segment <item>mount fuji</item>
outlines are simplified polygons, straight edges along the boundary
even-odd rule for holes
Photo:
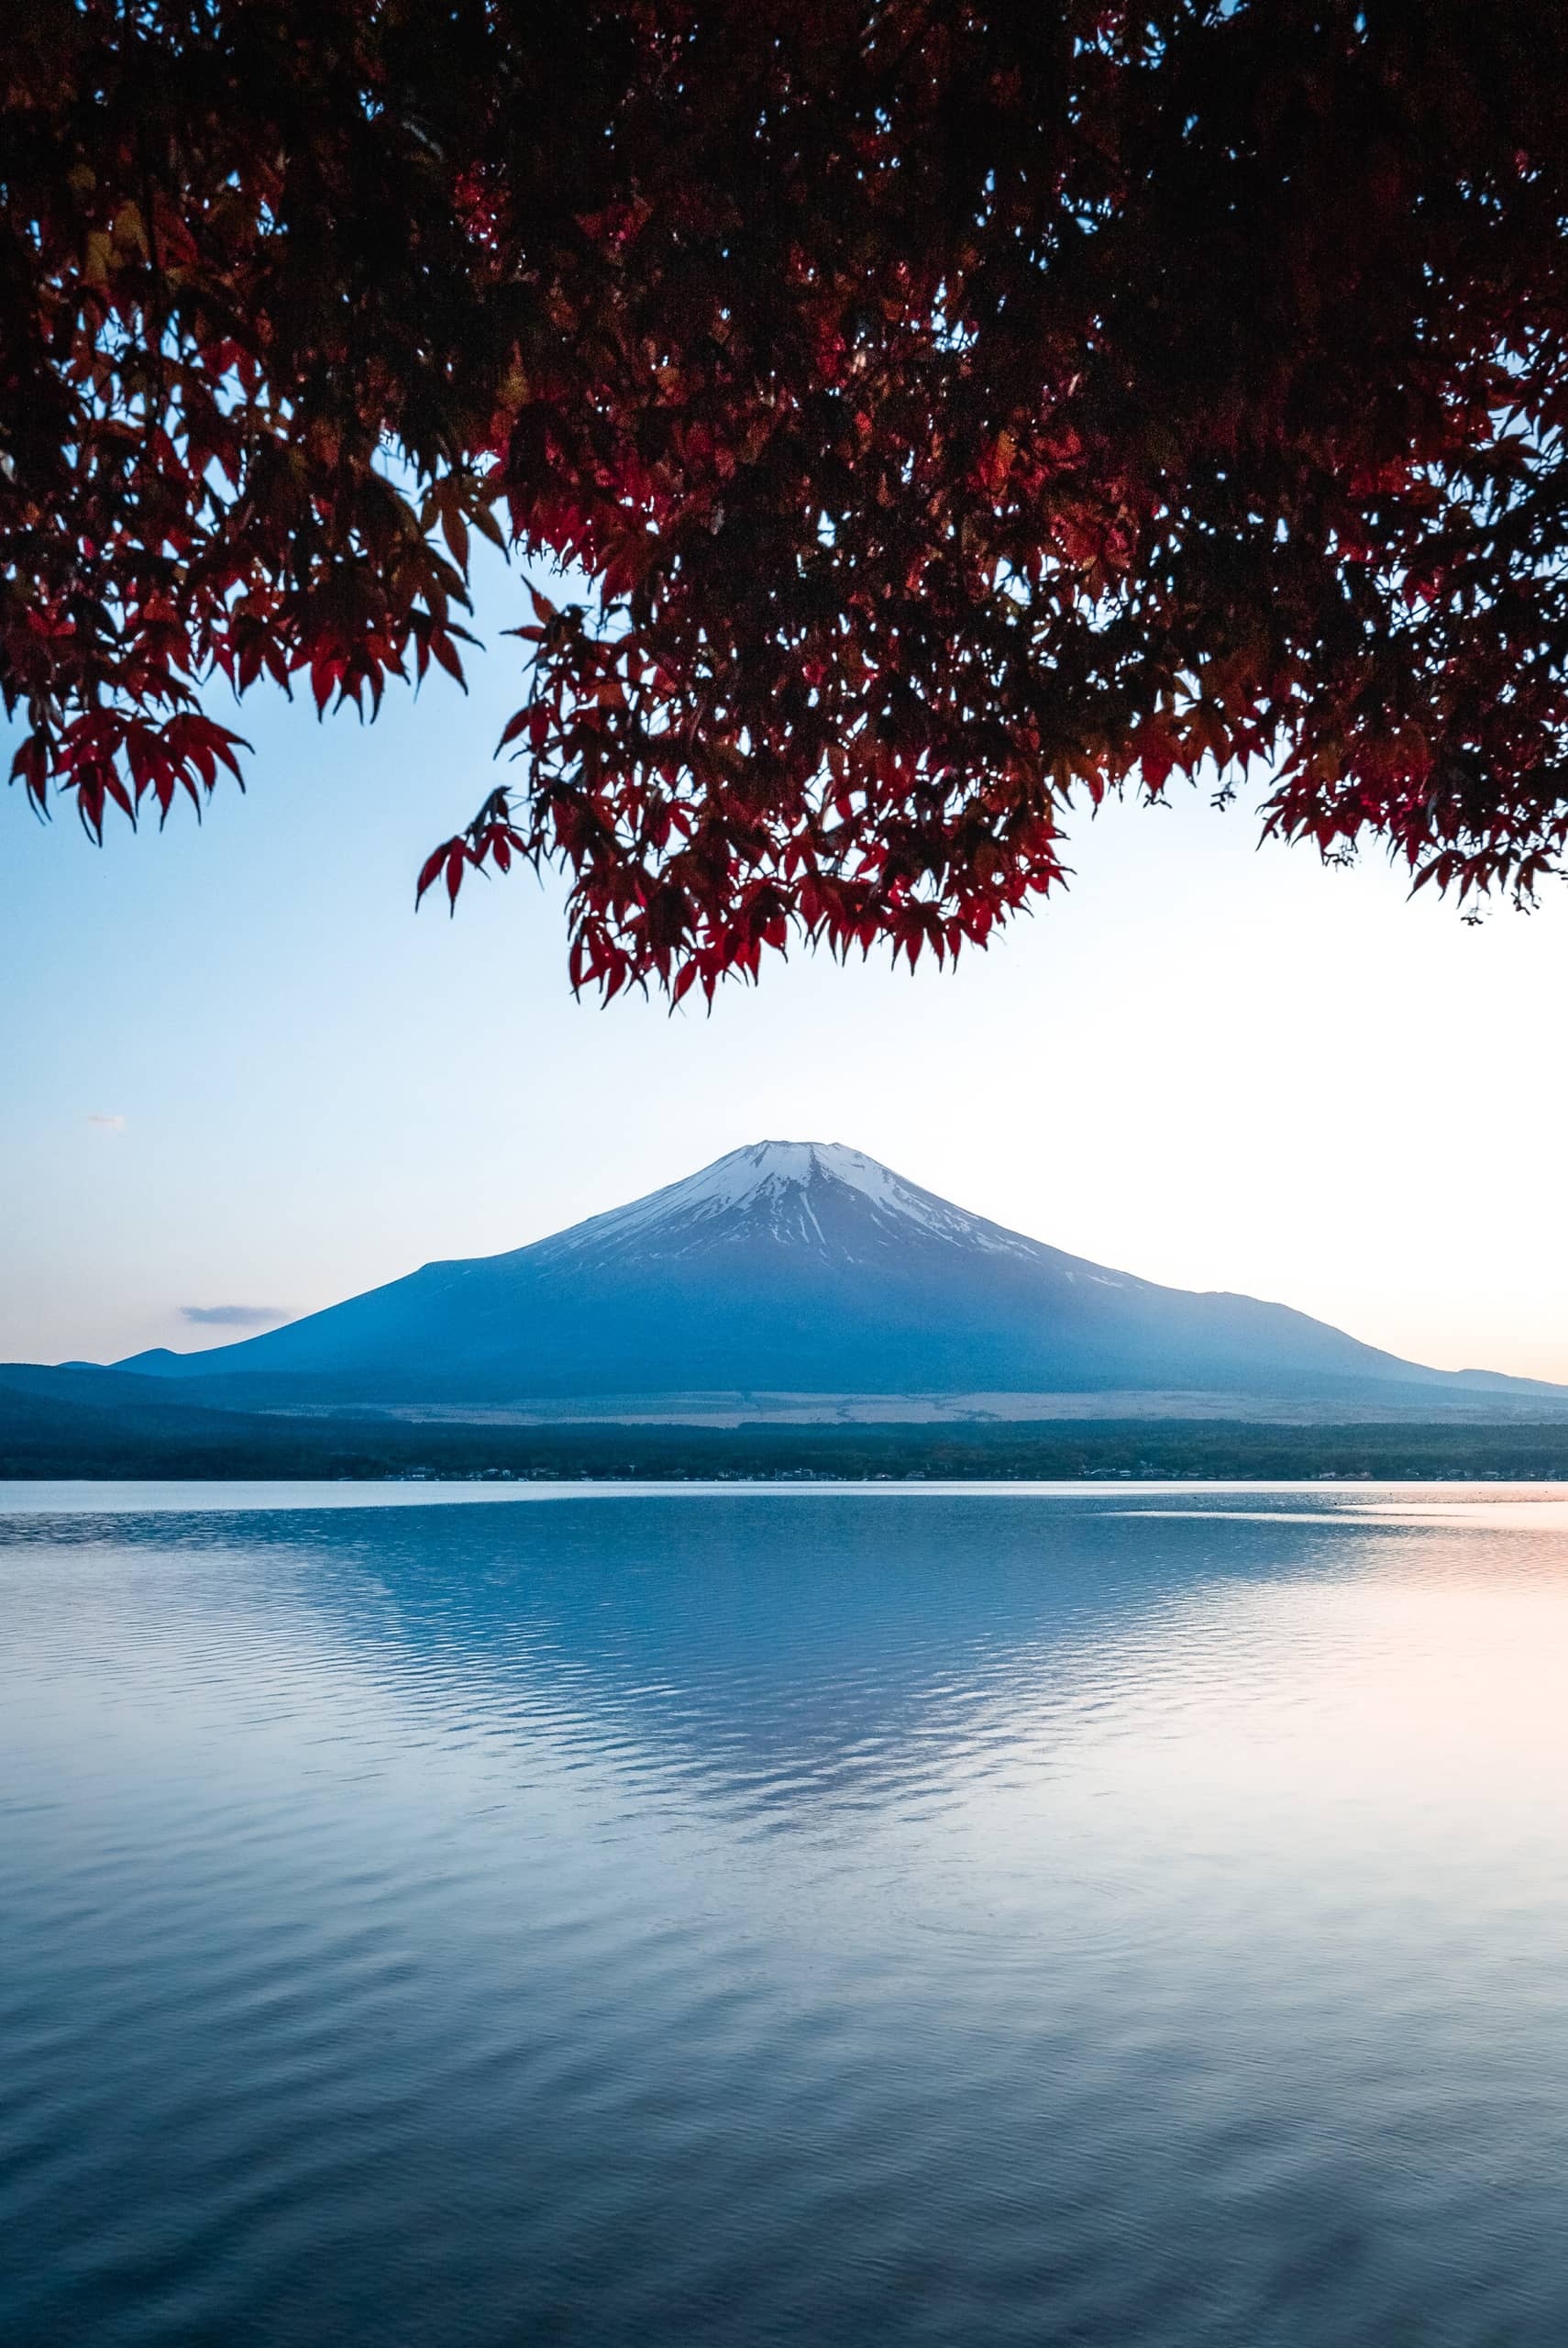
[[[1431,1411],[1506,1396],[1568,1399],[1568,1390],[1476,1371],[1445,1373],[1403,1360],[1286,1307],[1230,1293],[1181,1291],[1086,1261],[967,1213],[843,1145],[767,1141],[735,1150],[685,1180],[512,1253],[437,1263],[279,1329],[196,1354],[143,1353],[118,1366],[127,1372],[186,1381],[193,1395],[230,1406],[415,1408],[536,1416],[769,1414],[813,1418],[969,1413],[1047,1417],[1092,1396],[1181,1412],[1194,1398],[1317,1396],[1337,1407]]]

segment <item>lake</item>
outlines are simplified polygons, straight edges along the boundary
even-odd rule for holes
[[[771,2348],[1215,2347],[1558,2348],[1568,2336],[1568,1498],[1499,1487],[1206,1488],[1124,1484],[1066,1488],[733,1489],[0,1486],[0,2339],[7,2348]]]

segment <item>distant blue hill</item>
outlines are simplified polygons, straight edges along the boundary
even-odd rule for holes
[[[528,1246],[491,1257],[437,1263],[282,1328],[200,1353],[144,1352],[117,1367],[137,1376],[179,1379],[228,1403],[587,1409],[704,1396],[808,1398],[825,1416],[844,1413],[845,1398],[1162,1395],[1177,1412],[1184,1395],[1318,1396],[1351,1415],[1364,1406],[1443,1410],[1492,1399],[1568,1403],[1568,1390],[1481,1371],[1446,1373],[1400,1359],[1287,1307],[1231,1293],[1176,1290],[1077,1258],[963,1211],[844,1146],[766,1142],[735,1151],[684,1180]]]

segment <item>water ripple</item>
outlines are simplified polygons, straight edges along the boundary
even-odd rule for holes
[[[1568,1684],[1568,1528],[1562,1501],[1531,1493],[973,1491],[571,1495],[444,1509],[435,1494],[295,1493],[12,1493],[0,1535],[0,2337],[9,2348],[419,2343],[419,2348],[724,2348],[1103,2343],[1105,2348],[1555,2346],[1568,2331],[1555,2182],[1568,2155],[1568,1864],[1560,1799]]]

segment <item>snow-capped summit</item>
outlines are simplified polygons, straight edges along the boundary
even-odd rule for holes
[[[1038,1244],[957,1208],[844,1144],[767,1140],[738,1148],[681,1180],[569,1229],[540,1246],[561,1257],[608,1257],[634,1252],[649,1257],[674,1258],[706,1250],[772,1244],[853,1260],[869,1260],[912,1243],[1029,1256],[1043,1252]]]
[[[1393,1388],[1474,1386],[1478,1373],[1449,1377],[1382,1353],[1287,1308],[1227,1293],[1182,1292],[1095,1265],[969,1213],[845,1144],[771,1140],[747,1146],[655,1192],[515,1251],[486,1258],[440,1262],[283,1328],[194,1356],[156,1353],[121,1366],[156,1375],[230,1381],[233,1399],[248,1401],[563,1406],[575,1400],[775,1394],[815,1399],[831,1417],[852,1397],[1050,1397],[1066,1392],[1312,1391],[1354,1406]]]

